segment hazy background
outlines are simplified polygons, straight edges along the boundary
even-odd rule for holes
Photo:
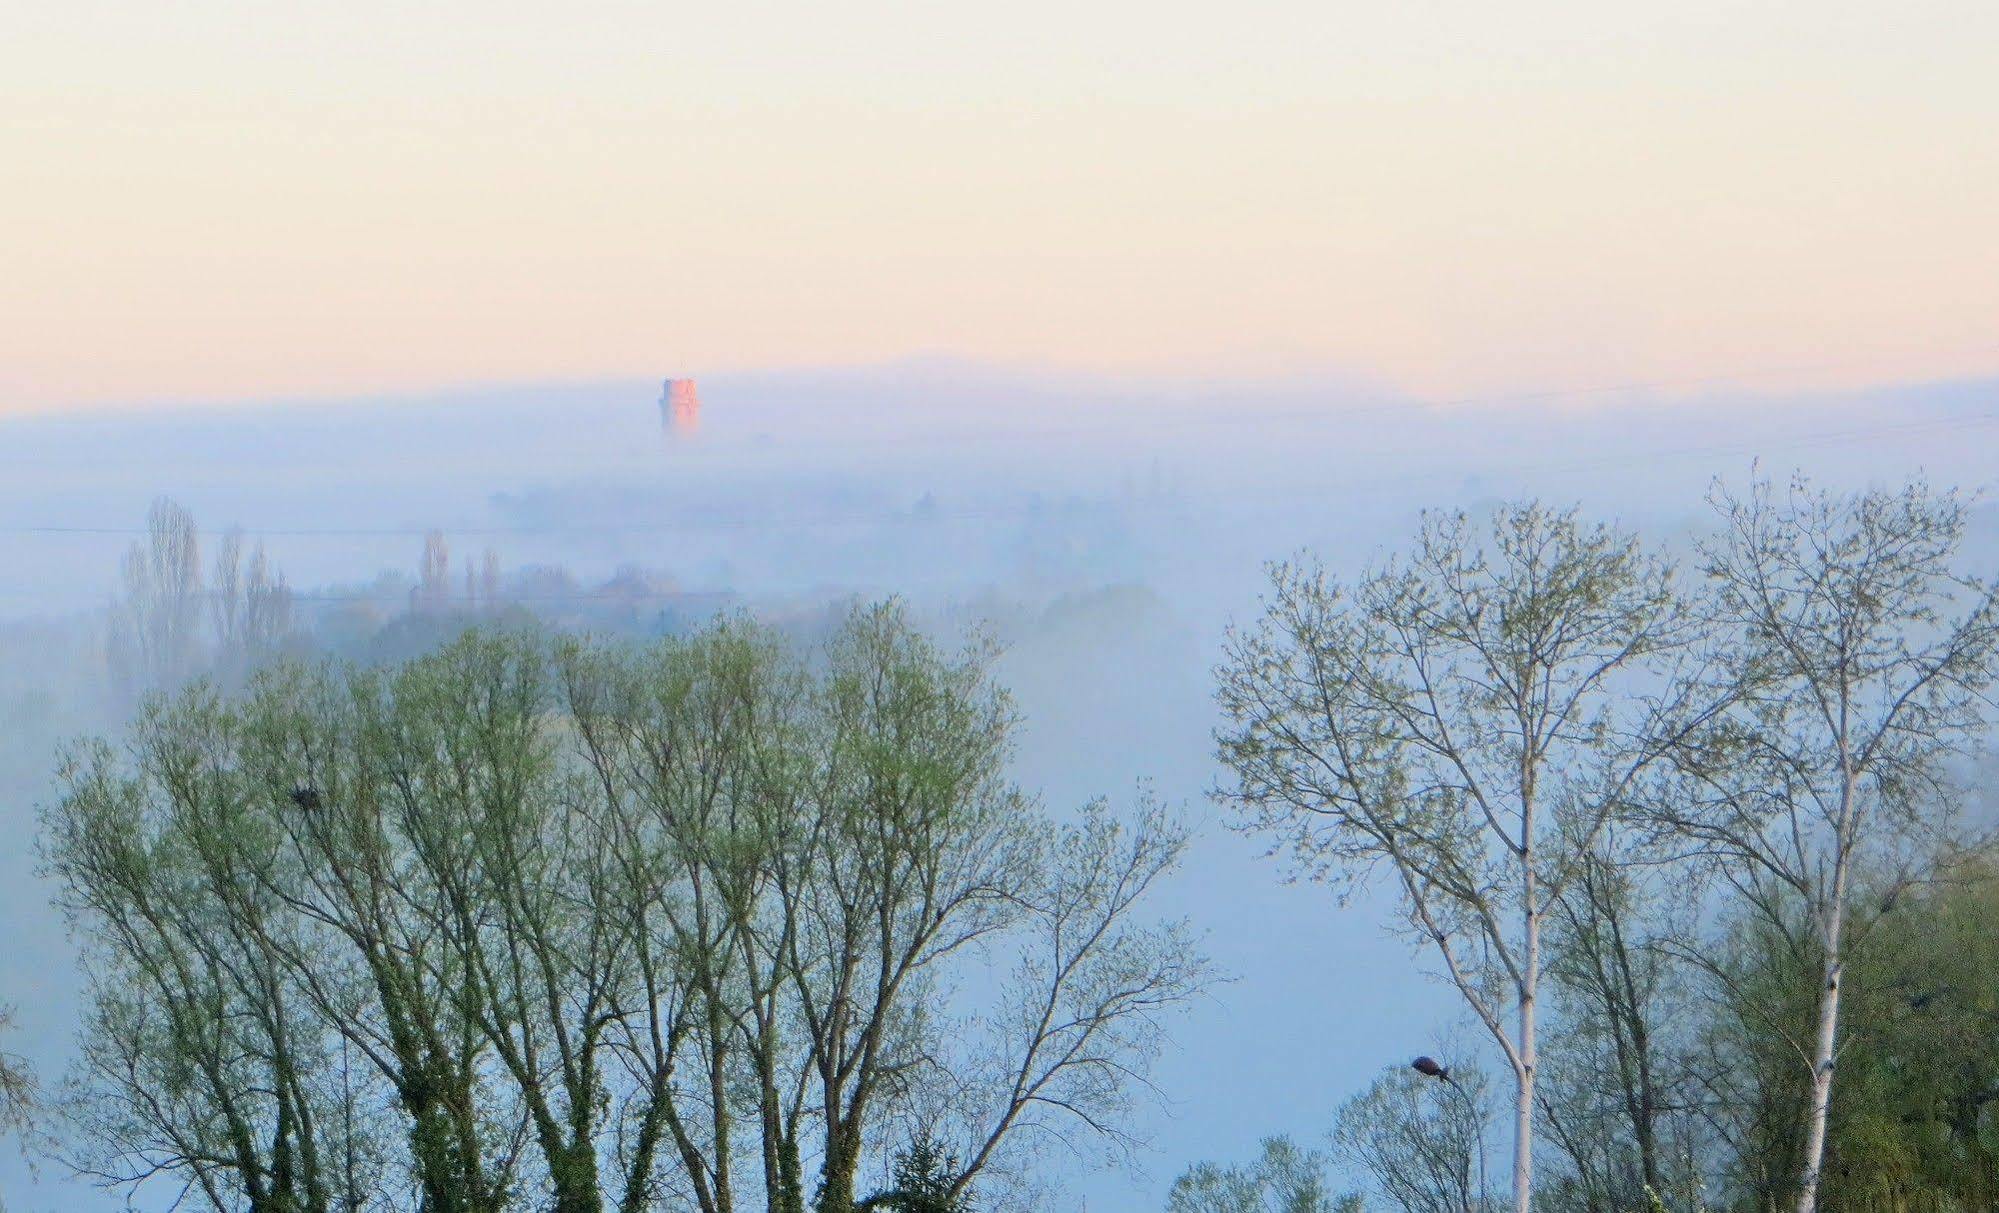
[[[1244,1157],[1265,1132],[1319,1136],[1337,1104],[1381,1069],[1443,1045],[1461,1013],[1408,952],[1382,935],[1383,908],[1365,899],[1343,910],[1325,888],[1289,886],[1212,809],[1210,670],[1228,622],[1253,618],[1265,562],[1310,545],[1338,569],[1357,569],[1405,540],[1422,508],[1473,508],[1528,494],[1572,503],[1677,546],[1705,525],[1701,498],[1712,477],[1807,469],[1836,488],[1898,480],[1915,470],[1974,489],[1991,482],[1999,384],[1975,381],[1773,396],[1740,386],[1671,391],[1635,389],[1425,405],[1326,380],[1242,381],[1036,375],[933,359],[866,369],[706,376],[701,431],[674,435],[660,425],[657,381],[573,383],[378,399],[49,414],[0,420],[0,829],[12,841],[0,871],[0,999],[21,1004],[18,1044],[53,1078],[65,1063],[76,1010],[69,954],[26,845],[59,739],[115,726],[121,701],[106,692],[99,620],[151,497],[165,492],[192,508],[208,548],[232,525],[263,544],[300,593],[299,612],[324,638],[385,656],[425,640],[399,628],[426,530],[443,531],[457,576],[492,549],[511,599],[560,625],[656,632],[738,607],[781,621],[813,618],[853,595],[903,594],[940,633],[984,625],[1007,646],[1000,672],[1027,716],[1015,774],[1058,809],[1099,793],[1128,798],[1141,777],[1198,822],[1196,847],[1165,908],[1193,918],[1219,963],[1237,977],[1185,1020],[1160,1075],[1171,1102],[1144,1116],[1156,1146],[1136,1176],[1063,1169],[1067,1186],[1096,1210],[1159,1208],[1172,1177],[1193,1159]],[[113,1201],[46,1176],[31,1188],[9,1158],[0,1179],[12,1209],[109,1209]],[[1981,571],[1999,572],[1999,514],[1978,510],[1972,551]]]

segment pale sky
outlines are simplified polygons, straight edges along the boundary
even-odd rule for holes
[[[1233,3],[587,4],[31,0],[11,6],[0,48],[0,409],[374,392],[470,382],[676,374],[933,355],[1144,374],[1329,372],[1423,394],[1545,390],[1789,366],[1838,385],[1999,372],[1999,5],[1980,3]]]

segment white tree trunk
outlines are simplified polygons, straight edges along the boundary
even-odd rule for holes
[[[1835,859],[1832,888],[1822,922],[1822,942],[1826,952],[1813,1056],[1812,1089],[1796,1213],[1815,1213],[1824,1152],[1835,1065],[1839,1006],[1843,981],[1842,937],[1849,849],[1841,839]]]
[[[1523,898],[1523,964],[1519,986],[1513,1196],[1513,1213],[1530,1213],[1532,1186],[1533,1119],[1537,1063],[1536,1007],[1540,959],[1541,916],[1538,910],[1539,891],[1533,867],[1532,848],[1534,823],[1531,772],[1523,805],[1523,844],[1521,851]]]
[[[1529,1213],[1532,1193],[1532,1160],[1536,1074],[1536,1006],[1538,978],[1540,918],[1530,911],[1526,922],[1525,979],[1520,990],[1518,1047],[1519,1061],[1517,1073],[1513,1175],[1513,1208],[1516,1213]]]

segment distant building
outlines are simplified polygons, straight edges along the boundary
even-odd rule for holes
[[[686,435],[695,433],[699,429],[700,405],[695,379],[689,378],[669,378],[664,381],[663,391],[659,402],[663,430],[672,435]]]

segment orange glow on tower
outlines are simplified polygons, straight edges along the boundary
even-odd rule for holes
[[[671,435],[691,435],[699,430],[700,404],[695,380],[691,378],[670,378],[665,380],[660,401],[662,428]]]

